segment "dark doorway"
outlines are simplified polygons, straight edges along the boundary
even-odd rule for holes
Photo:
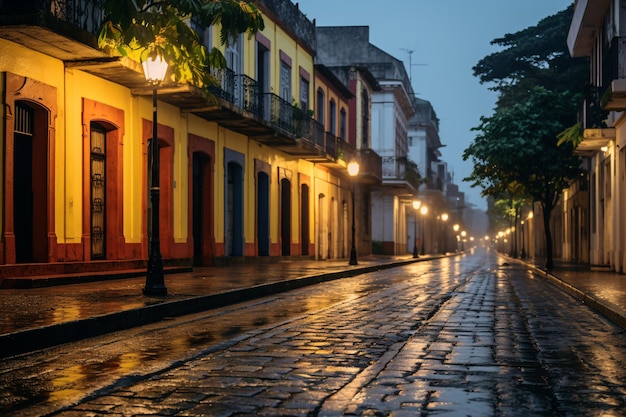
[[[226,196],[227,214],[225,243],[226,247],[226,254],[230,256],[243,256],[243,167],[237,163],[233,162],[229,162],[227,168],[227,185]]]
[[[282,256],[288,256],[291,254],[291,188],[291,183],[288,179],[284,178],[281,181],[281,234]]]
[[[309,229],[310,225],[310,221],[309,217],[310,213],[309,204],[309,189],[308,185],[304,184],[301,187],[301,251],[302,255],[309,255],[310,233]]]
[[[259,172],[257,176],[257,231],[258,253],[259,256],[269,256],[270,247],[269,230],[269,176],[263,172]]]
[[[210,212],[209,208],[210,202],[210,197],[209,193],[210,187],[210,159],[208,155],[198,152],[194,152],[192,159],[192,170],[193,174],[192,183],[192,220],[193,246],[193,262],[194,266],[204,266],[208,265],[210,254],[210,241],[209,230]]]
[[[33,204],[32,169],[32,137],[24,134],[15,133],[14,153],[14,227],[16,250],[16,262],[20,263],[25,262],[33,262],[33,257],[32,249],[33,243]]]
[[[22,102],[15,102],[14,151],[13,156],[14,163],[13,176],[14,180],[13,193],[14,228],[15,238],[16,262],[20,263],[35,262],[47,262],[47,184],[48,180],[47,111],[40,108],[35,109]]]

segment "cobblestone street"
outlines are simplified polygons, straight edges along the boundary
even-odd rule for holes
[[[64,416],[106,415],[121,416],[240,416],[247,415],[286,416],[387,416],[444,415],[448,416],[529,415],[547,416],[568,415],[620,415],[626,404],[626,340],[624,331],[521,265],[507,265],[492,252],[409,265],[295,291],[286,298],[310,293],[309,303],[315,304],[315,291],[351,293],[341,302],[308,306],[305,313],[286,316],[278,322],[268,323],[258,315],[258,327],[237,332],[219,343],[208,343],[192,354],[143,375],[131,373],[89,394],[85,399],[50,414]],[[277,306],[270,300],[262,308],[271,309]],[[29,415],[27,409],[13,415]]]

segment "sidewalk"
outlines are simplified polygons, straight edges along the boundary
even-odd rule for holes
[[[555,266],[552,271],[546,271],[544,267],[533,263],[532,260],[527,262],[516,260],[514,261],[524,263],[541,273],[575,298],[599,312],[619,326],[626,329],[626,274],[621,274],[611,271],[595,271],[581,265],[565,263],[555,260]]]
[[[165,297],[146,297],[142,295],[145,277],[131,278],[29,289],[0,289],[0,358],[156,322],[166,318],[208,310],[317,283],[393,267],[410,263],[435,259],[442,256],[423,256],[416,259],[407,256],[370,256],[359,259],[359,265],[349,266],[347,260],[327,261],[299,260],[287,259],[272,263],[196,268],[191,272],[169,274],[164,277],[169,294]],[[546,276],[578,299],[599,311],[620,326],[626,328],[626,275],[609,272],[593,272],[562,265],[547,273],[531,263],[525,264]],[[522,262],[511,258],[511,262]]]
[[[320,261],[286,258],[273,262],[195,268],[193,272],[165,274],[165,282],[168,292],[167,297],[146,297],[141,293],[145,284],[145,276],[74,284],[25,289],[0,289],[0,358],[14,355],[160,321],[166,318],[208,310],[317,283],[393,267],[408,263],[442,257],[426,255],[416,259],[407,256],[371,256],[358,258],[359,265],[352,266],[345,260]]]

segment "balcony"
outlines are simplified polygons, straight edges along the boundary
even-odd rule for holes
[[[380,184],[382,181],[382,158],[374,151],[370,149],[364,149],[359,151],[360,163],[360,172],[359,176],[364,183],[375,184]]]
[[[583,140],[579,143],[574,152],[576,154],[582,156],[590,157],[601,151],[604,147],[608,147],[612,141],[616,139],[615,128],[590,128],[583,130]]]
[[[228,69],[211,69],[215,84],[209,87],[209,92],[189,85],[182,86],[164,82],[159,89],[159,99],[179,108],[184,112],[191,113],[254,139],[259,142],[304,159],[325,163],[331,166],[346,166],[341,156],[351,152],[344,142],[331,135],[325,134],[322,127],[299,109],[275,94],[265,93],[257,81],[243,74],[236,74]],[[152,88],[146,83],[141,65],[127,58],[111,56],[97,47],[97,34],[102,18],[98,0],[36,0],[0,1],[0,37],[63,61],[67,68],[80,70],[129,88],[133,94],[148,96],[152,94]],[[309,28],[300,35],[310,39]],[[294,12],[297,20],[303,17]],[[266,2],[272,8],[275,2]]]
[[[609,0],[576,0],[574,12],[567,39],[567,42],[570,53],[573,57],[591,56],[595,35],[602,25],[610,4]]]
[[[97,31],[100,26],[102,18],[102,11],[97,0],[70,1],[66,0],[18,0],[0,2],[0,37],[25,46],[36,51],[55,57],[64,61],[99,60],[111,58],[97,48]]]

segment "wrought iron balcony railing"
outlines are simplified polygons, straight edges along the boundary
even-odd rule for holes
[[[377,153],[370,149],[363,149],[359,151],[360,157],[360,161],[362,176],[370,178],[376,182],[382,181],[382,159]]]
[[[15,0],[0,2],[0,15],[3,19],[3,24],[21,24],[29,22],[32,18],[32,16],[36,16],[43,21],[50,17],[55,18],[77,28],[87,31],[93,34],[97,34],[102,23],[104,14],[99,0]]]
[[[583,128],[586,129],[600,128],[605,127],[605,121],[608,116],[608,112],[602,109],[601,104],[602,87],[591,86],[589,87],[585,98],[581,106],[579,118],[583,124]]]
[[[268,123],[275,128],[301,140],[307,148],[325,155],[335,160],[340,159],[347,161],[356,158],[356,149],[342,139],[329,132],[325,132],[323,126],[300,109],[287,101],[272,93],[260,93],[260,86],[258,82],[246,75],[236,74],[231,69],[211,69],[211,74],[217,83],[209,88],[210,92],[217,97],[230,103],[240,109],[251,113]]]
[[[291,134],[296,134],[296,122],[295,118],[296,114],[296,110],[292,104],[273,93],[264,93],[263,96],[264,109],[263,113],[264,119],[270,122],[272,126],[279,128]]]

